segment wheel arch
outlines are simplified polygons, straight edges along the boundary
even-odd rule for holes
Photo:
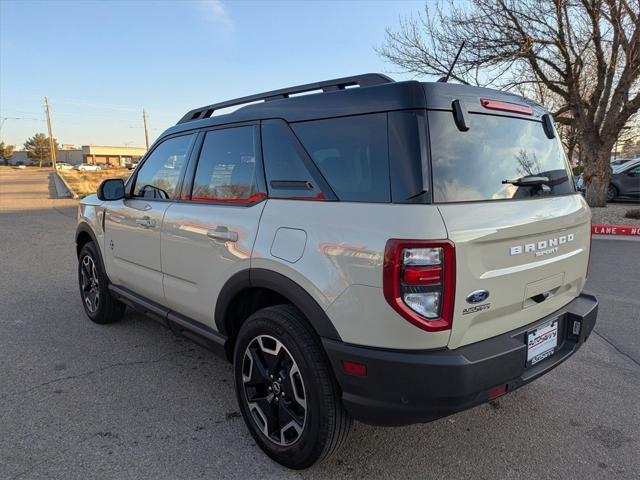
[[[257,310],[270,306],[286,303],[293,305],[301,312],[314,332],[320,337],[341,341],[340,336],[325,312],[315,299],[302,287],[294,281],[279,273],[266,269],[254,268],[240,271],[229,279],[221,290],[216,304],[214,316],[217,330],[229,339],[227,343],[227,358],[232,358],[235,339],[241,326],[247,318]]]
[[[78,257],[81,250],[84,245],[89,242],[92,241],[99,247],[97,240],[90,226],[85,222],[81,222],[78,226],[76,230],[75,238],[76,248],[76,253]]]
[[[76,248],[76,252],[78,259],[83,246],[90,242],[93,242],[98,254],[98,260],[101,268],[107,278],[108,278],[108,274],[105,268],[104,260],[103,260],[101,247],[94,232],[89,224],[85,222],[81,222],[77,227],[75,236]]]

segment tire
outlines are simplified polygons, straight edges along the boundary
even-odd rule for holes
[[[88,242],[81,249],[78,259],[78,278],[80,291],[82,302],[86,315],[94,322],[100,324],[105,324],[112,323],[120,319],[124,314],[126,307],[125,305],[111,296],[108,289],[108,281],[105,272],[103,271],[101,259],[94,242]]]
[[[606,199],[608,203],[612,201],[618,196],[618,192],[617,188],[613,185],[609,185],[607,189],[607,195]]]
[[[234,351],[234,373],[237,399],[245,422],[256,442],[267,455],[280,464],[293,469],[303,469],[327,458],[340,447],[348,435],[352,422],[342,405],[339,388],[321,346],[319,339],[298,310],[291,305],[281,305],[258,310],[242,326],[238,335]]]

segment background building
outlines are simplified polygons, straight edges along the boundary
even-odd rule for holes
[[[74,165],[82,163],[83,159],[82,153],[82,149],[76,147],[68,148],[64,148],[68,146],[63,146],[63,148],[57,150],[57,154],[56,158],[57,162],[61,162],[68,163]]]
[[[76,165],[81,163],[100,164],[109,164],[113,166],[127,166],[132,163],[138,161],[146,152],[145,148],[138,147],[116,146],[106,146],[86,145],[79,147],[72,145],[63,145],[63,147],[57,150],[57,161]],[[26,165],[30,165],[34,163],[28,158],[26,150],[15,150],[9,161],[10,165],[22,164]]]
[[[139,160],[146,152],[146,148],[136,147],[114,146],[106,146],[86,145],[82,147],[82,162],[93,164],[109,164],[113,166],[126,166]]]

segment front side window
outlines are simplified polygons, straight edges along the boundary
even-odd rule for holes
[[[259,148],[259,131],[257,126],[244,126],[206,132],[202,147],[196,171],[192,193],[192,200],[246,203],[257,200],[264,197],[264,193],[260,193],[257,183],[256,153]]]
[[[320,120],[308,121],[290,124],[294,131],[320,171],[340,200],[360,202],[391,202],[387,133],[387,113],[381,113]]]
[[[196,134],[183,135],[185,136],[174,137],[166,140],[156,147],[138,171],[132,193],[133,197],[164,200],[174,198],[181,176],[186,164],[187,154]]]
[[[470,114],[470,130],[463,132],[456,127],[452,113],[444,111],[429,111],[428,115],[434,198],[435,202],[479,201],[537,197],[541,195],[557,195],[575,192],[559,137],[549,139],[546,135],[541,122],[537,121],[492,115]],[[548,190],[540,185],[518,186],[508,182],[528,176],[548,177]]]

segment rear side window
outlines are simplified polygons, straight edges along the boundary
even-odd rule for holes
[[[291,132],[287,124],[282,120],[268,120],[262,122],[262,146],[267,184],[270,196],[275,198],[316,199],[324,199],[318,179],[310,172],[305,163],[305,152],[298,146],[295,137]]]
[[[186,164],[186,156],[196,134],[191,134],[168,139],[159,144],[151,153],[137,173],[132,192],[132,196],[150,199],[159,199],[164,200],[174,198],[183,171]]]
[[[547,138],[541,122],[501,116],[470,114],[470,130],[463,132],[456,127],[452,113],[444,111],[429,111],[428,116],[433,184],[434,202],[480,201],[536,197],[542,194],[553,195],[572,193],[574,189],[561,144],[557,136],[553,139]],[[516,186],[502,181],[513,180],[527,176],[541,176],[549,178],[550,193],[544,193],[540,186]]]
[[[256,153],[258,149],[258,138],[259,132],[257,126],[246,126],[210,131],[206,133],[199,158],[192,193],[192,200],[246,203],[258,200],[265,195],[259,192],[256,179]]]
[[[359,202],[390,202],[389,164],[387,138],[387,113],[382,113],[296,123],[291,126],[320,171],[340,200]]]

